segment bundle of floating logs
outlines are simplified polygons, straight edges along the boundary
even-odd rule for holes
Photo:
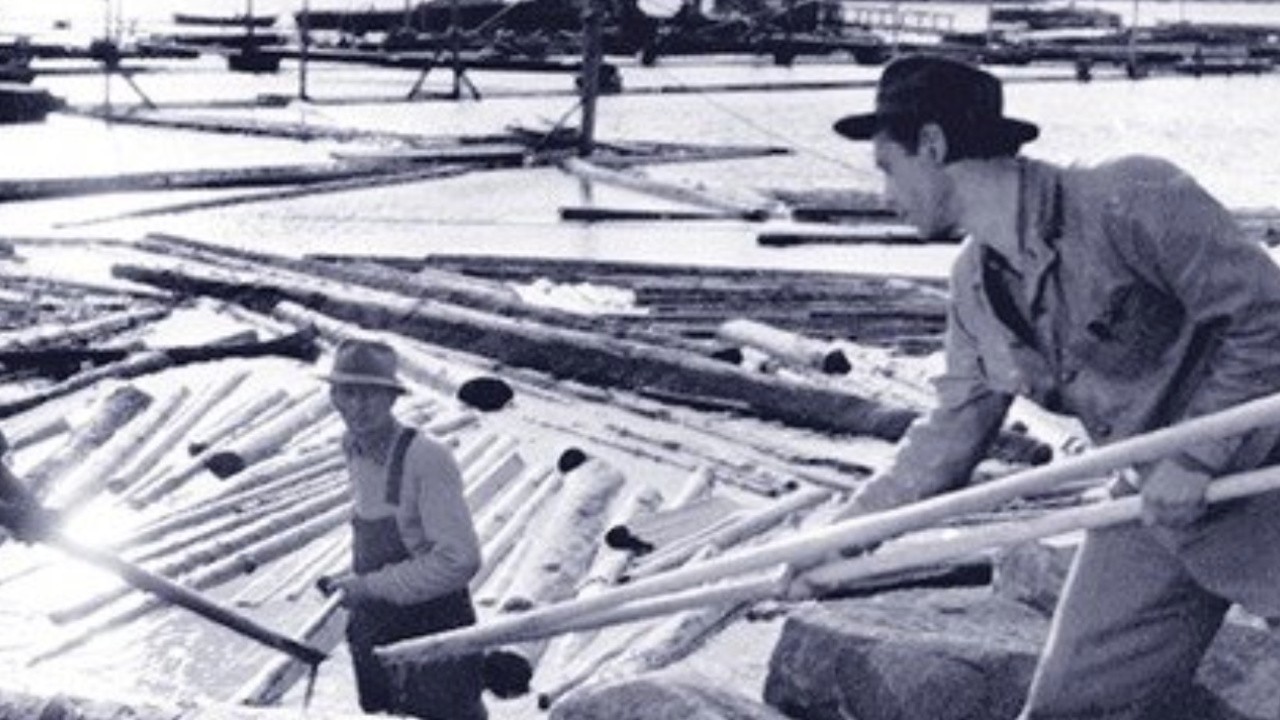
[[[327,354],[345,337],[376,336],[396,346],[411,394],[396,407],[401,419],[443,439],[456,453],[486,560],[472,585],[484,622],[511,620],[703,567],[822,525],[834,505],[886,456],[890,443],[928,403],[915,358],[833,336],[782,329],[739,314],[750,294],[846,307],[851,314],[871,302],[882,316],[938,307],[937,289],[927,284],[817,275],[804,280],[684,269],[597,266],[591,280],[631,288],[643,308],[675,307],[703,298],[704,332],[680,331],[660,314],[585,315],[523,303],[508,277],[482,277],[449,264],[293,259],[208,246],[180,238],[154,236],[111,249],[115,276],[90,305],[42,316],[40,332],[16,321],[0,335],[3,398],[0,415],[16,475],[67,518],[67,532],[77,532],[78,517],[107,512],[124,519],[96,547],[326,653],[341,641],[342,610],[312,589],[317,577],[345,568],[350,553],[349,510],[337,422],[318,376]],[[662,668],[687,656],[753,606],[749,599],[732,598],[619,628],[585,625],[560,637],[514,642],[506,649],[528,665],[544,706],[582,685]],[[58,630],[24,645],[24,663],[59,664],[100,636],[132,633],[167,603],[110,577],[94,577],[39,611]],[[299,658],[277,653],[254,658],[225,701],[270,706],[291,697],[308,668]],[[68,568],[56,557],[31,555],[12,542],[0,546],[0,606]],[[200,329],[212,314],[228,327],[190,345],[148,340],[164,322]],[[1043,460],[1050,448],[1026,435],[1008,431],[1000,457],[1017,467]],[[575,267],[529,262],[520,279],[542,267],[557,282]],[[43,243],[18,241],[14,252],[39,254]],[[750,367],[741,357],[766,356],[769,362]],[[50,374],[41,358],[64,358]]]

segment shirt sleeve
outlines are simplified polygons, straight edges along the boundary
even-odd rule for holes
[[[953,294],[944,341],[946,364],[944,371],[935,381],[937,405],[913,423],[900,443],[890,464],[870,479],[853,501],[852,513],[872,512],[923,499],[966,484],[974,468],[995,440],[1013,395],[993,390],[986,381],[976,339],[964,325],[955,297],[957,285],[953,277]]]
[[[1163,182],[1150,182],[1139,195],[1133,211],[1139,230],[1129,234],[1135,244],[1135,257],[1150,259],[1134,265],[1178,298],[1203,357],[1199,377],[1176,421],[1219,411],[1280,389],[1280,269],[1257,242],[1248,239],[1228,211],[1186,174],[1173,169]],[[1183,450],[1176,459],[1193,468],[1216,474],[1249,468],[1261,462],[1280,439],[1280,428],[1270,426],[1236,437],[1198,443]]]
[[[404,533],[411,556],[408,560],[390,564],[365,576],[368,589],[376,596],[398,604],[406,605],[425,601],[465,588],[478,571],[481,561],[479,544],[470,512],[465,502],[463,482],[458,464],[446,448],[420,438],[414,444],[405,467],[403,491],[414,504],[407,518],[418,525],[420,532]]]

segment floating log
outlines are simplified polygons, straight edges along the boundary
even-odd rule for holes
[[[408,147],[355,150],[336,150],[330,153],[333,159],[350,162],[445,163],[481,163],[486,166],[503,167],[518,167],[524,165],[531,154],[527,145],[512,143],[467,143],[463,144],[439,144]]]
[[[715,477],[707,467],[700,466],[687,476],[668,502],[665,507],[669,509],[679,508],[706,497],[713,491]]]
[[[238,432],[242,432],[269,419],[269,412],[292,406],[302,399],[302,395],[293,396],[281,387],[247,399],[236,405],[228,408],[222,416],[208,423],[208,428],[197,428],[191,435],[194,439],[187,445],[189,454],[197,455]]]
[[[298,584],[300,578],[313,574],[317,565],[325,564],[339,551],[347,547],[346,539],[341,536],[320,539],[314,543],[314,547],[304,549],[297,553],[287,570],[275,572],[265,572],[243,588],[231,599],[231,603],[240,607],[257,607],[269,601],[280,594],[286,589]]]
[[[262,342],[237,338],[230,342],[222,341],[196,346],[161,348],[146,350],[125,348],[117,349],[67,347],[47,347],[31,350],[0,350],[0,361],[6,368],[24,370],[36,369],[43,374],[58,377],[66,377],[87,366],[94,366],[123,361],[141,352],[159,352],[165,354],[173,366],[233,358],[248,358],[268,356],[290,357],[308,362],[314,361],[319,354],[314,342],[314,332],[305,330],[286,337]]]
[[[664,619],[655,627],[629,643],[627,649],[600,668],[595,677],[603,681],[638,675],[664,668],[688,656],[743,614],[751,602],[747,601],[689,610]]]
[[[492,540],[482,545],[483,564],[471,582],[472,587],[480,588],[502,563],[504,559],[526,532],[529,522],[564,485],[564,475],[560,473],[552,473],[550,477],[539,485],[526,502],[495,534]]]
[[[720,521],[741,511],[741,504],[723,495],[710,495],[694,499],[682,505],[635,517],[629,525],[611,527],[603,534],[608,547],[630,551],[639,555],[644,555],[693,535]]]
[[[559,212],[561,220],[590,223],[603,222],[622,222],[689,221],[739,219],[739,213],[662,210],[605,208],[599,207],[561,207]]]
[[[471,586],[477,606],[485,610],[499,606],[507,590],[519,572],[532,541],[528,534],[517,536],[511,542],[513,546],[500,557],[491,558],[484,554],[484,564],[492,567],[487,571],[482,568],[480,582],[473,581]]]
[[[265,458],[284,445],[296,434],[334,412],[329,398],[323,394],[317,394],[255,431],[232,441],[224,448],[209,455],[205,464],[216,475],[224,479]]]
[[[477,462],[479,458],[499,441],[499,436],[495,433],[486,433],[473,439],[464,446],[461,446],[455,456],[456,462],[461,470],[466,473],[470,467]],[[511,442],[514,448],[514,439],[506,435],[502,440]]]
[[[551,651],[547,650],[547,656],[538,668],[541,673],[547,667],[557,668],[557,676],[554,683],[550,683],[537,693],[537,704],[539,709],[548,710],[560,699],[591,679],[612,660],[620,655],[651,628],[641,624],[640,626],[608,628],[615,631],[608,639],[608,646],[598,649],[593,649],[589,654],[584,651],[574,656],[570,663],[559,665],[554,663],[563,657],[571,657],[566,655],[551,655]],[[585,631],[579,635],[590,633],[594,635],[594,631]],[[603,638],[595,644],[604,642]]]
[[[342,163],[336,162],[257,166],[234,168],[209,168],[190,170],[151,171],[71,178],[37,178],[0,180],[0,202],[15,202],[121,192],[144,192],[187,189],[216,189],[321,183],[383,175],[404,169],[403,162],[381,162]]]
[[[169,422],[190,393],[186,386],[181,386],[153,404],[78,466],[67,474],[54,494],[50,497],[49,504],[67,513],[107,487],[111,471],[128,464],[162,426]]]
[[[48,457],[26,473],[27,488],[37,498],[42,500],[50,495],[56,484],[97,449],[108,442],[118,431],[146,409],[151,402],[149,395],[131,385],[122,385],[113,389],[95,404],[88,419],[73,431],[64,443]]]
[[[831,499],[833,492],[827,489],[811,488],[793,493],[790,497],[782,499],[756,511],[739,513],[727,526],[716,529],[695,543],[684,544],[644,558],[641,563],[626,574],[628,580],[643,578],[678,566],[686,562],[705,548],[718,554],[742,542],[766,532],[789,518],[806,512]]]
[[[500,530],[530,501],[537,490],[554,472],[550,466],[540,466],[530,470],[512,484],[489,505],[477,511],[475,523],[477,534],[482,546],[488,546],[495,538]]]
[[[748,199],[732,198],[716,194],[705,188],[688,186],[683,184],[658,181],[642,174],[612,170],[578,158],[567,158],[560,164],[563,170],[581,179],[599,182],[690,205],[716,210],[742,219],[761,220],[770,216],[777,208],[768,198],[758,196]]]
[[[608,507],[625,484],[625,477],[616,469],[598,460],[592,460],[567,475],[565,489],[539,535],[539,540],[522,562],[522,571],[513,582],[504,599],[502,609],[507,612],[520,612],[541,604],[558,601],[571,596],[588,569],[595,554],[599,536],[607,520]]]
[[[850,362],[841,349],[830,344],[773,327],[763,323],[741,318],[723,322],[716,333],[723,339],[751,347],[800,367],[815,369],[827,374],[847,374],[851,368]]]
[[[133,327],[157,321],[170,313],[169,308],[161,306],[150,306],[114,313],[60,326],[38,326],[0,333],[0,350],[8,352],[22,350],[34,350],[58,346],[68,347],[81,345],[113,335]]]
[[[464,452],[458,454],[457,462],[466,474],[476,474],[517,450],[519,443],[517,439],[509,435],[499,436],[490,434]]]
[[[466,503],[473,513],[487,506],[506,486],[520,475],[526,467],[525,462],[518,450],[513,450],[500,457],[494,458],[492,462],[482,466],[478,466],[472,477],[468,481],[465,491]]]
[[[627,551],[613,551],[599,549],[579,588],[578,597],[590,596],[599,593],[616,583],[633,554]],[[559,636],[551,641],[540,664],[540,668],[548,668],[556,672],[562,672],[576,658],[580,658],[586,648],[597,635],[593,631]],[[617,510],[610,524],[614,526],[627,524],[639,516],[655,511],[662,504],[662,495],[657,489],[647,488],[633,493]]]
[[[391,170],[377,175],[312,182],[299,186],[289,186],[282,189],[255,192],[195,201],[190,201],[109,214],[86,219],[56,224],[58,228],[79,227],[123,220],[162,216],[266,202],[272,202],[329,193],[341,192],[455,177],[475,169],[475,167],[437,165],[424,168],[416,167],[411,169]]]
[[[183,410],[181,414],[151,438],[149,447],[124,474],[111,480],[110,487],[125,488],[120,495],[129,502],[145,504],[159,497],[162,493],[186,480],[190,476],[183,473],[170,473],[168,467],[156,465],[160,460],[182,444],[182,440],[190,430],[247,377],[248,370],[242,368],[216,379],[213,383],[202,387]]]
[[[176,365],[176,359],[163,350],[149,350],[140,352],[123,360],[106,364],[79,373],[50,387],[43,389],[23,398],[0,405],[0,418],[7,417],[92,385],[102,380],[110,378],[124,380],[158,372]],[[217,353],[216,346],[209,348],[210,353]],[[204,357],[201,361],[214,359],[212,357]],[[295,340],[287,344],[292,346]]]
[[[172,557],[179,552],[213,539],[230,534],[269,515],[277,513],[316,495],[330,492],[341,486],[340,465],[330,462],[310,467],[287,476],[287,482],[272,484],[270,492],[247,492],[232,506],[224,506],[225,512],[219,516],[212,516],[198,527],[188,525],[180,528],[174,537],[162,542],[153,542],[130,551],[127,557],[136,562],[150,562]],[[132,541],[131,545],[138,545],[137,541]]]
[[[24,413],[5,425],[4,432],[11,452],[15,452],[70,431],[70,427],[64,407],[54,407],[54,402],[33,410],[30,414]]]
[[[855,226],[819,230],[815,229],[774,230],[758,233],[756,237],[757,244],[764,247],[788,247],[819,244],[871,244],[894,245],[916,245],[926,243],[914,229],[894,226],[871,226],[859,227]],[[959,240],[949,240],[942,241],[931,241],[955,245]]]
[[[258,501],[262,496],[269,496],[297,483],[343,467],[346,463],[337,449],[303,454],[285,454],[271,461],[266,461],[242,473],[225,491],[194,506],[181,509],[147,524],[129,536],[122,544],[128,546],[153,542],[172,532],[191,527]]]

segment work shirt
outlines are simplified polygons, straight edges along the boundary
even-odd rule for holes
[[[936,381],[938,405],[910,427],[893,461],[875,481],[892,484],[897,502],[909,502],[964,484],[996,433],[1014,396],[1022,395],[1050,410],[1079,417],[1093,442],[1100,445],[1280,390],[1280,269],[1257,243],[1246,239],[1228,212],[1187,175],[1166,161],[1134,156],[1095,167],[1062,168],[1021,158],[1017,255],[1005,257],[978,238],[967,238],[952,271],[944,372]],[[1277,444],[1280,434],[1273,426],[1239,437],[1190,445],[1174,458],[1191,467],[1217,474],[1257,466]]]
[[[464,498],[461,473],[449,449],[437,441],[418,433],[406,452],[399,505],[393,506],[387,503],[387,477],[390,441],[400,432],[398,427],[375,447],[363,447],[349,436],[344,440],[354,513],[359,519],[372,520],[394,515],[401,539],[411,556],[408,560],[388,564],[376,571],[363,575],[368,590],[378,598],[402,605],[422,602],[465,588],[480,566],[481,559],[479,545],[470,513]]]

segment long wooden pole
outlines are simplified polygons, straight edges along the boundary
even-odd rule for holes
[[[611,607],[564,617],[556,623],[528,623],[500,633],[492,632],[493,623],[464,632],[457,631],[419,640],[407,641],[376,650],[382,658],[395,662],[424,659],[473,651],[490,646],[532,641],[557,634],[594,629],[650,618],[703,606],[760,601],[784,596],[793,579],[783,572],[664,595],[653,595],[631,602],[610,602]],[[981,549],[1020,543],[1082,529],[1094,529],[1136,521],[1141,515],[1141,497],[1134,496],[1052,513],[1027,522],[1011,523],[974,530],[943,543],[914,545],[881,550],[873,554],[822,565],[804,575],[817,587],[844,586],[905,570],[931,566],[941,561],[968,556]],[[1212,504],[1280,490],[1280,467],[1270,467],[1219,479],[1208,488],[1207,501]]]
[[[328,657],[325,653],[274,631],[200,594],[166,578],[147,571],[112,554],[80,543],[68,537],[55,527],[44,527],[37,530],[39,540],[98,567],[103,568],[119,576],[135,587],[153,594],[171,604],[182,607],[225,627],[270,647],[288,654],[309,665],[317,665]],[[0,479],[6,485],[20,483],[5,464],[0,463]],[[21,522],[21,518],[5,518]]]
[[[1048,465],[1037,467],[982,485],[974,486],[880,513],[852,518],[790,539],[778,541],[716,560],[697,564],[620,587],[611,592],[564,603],[463,630],[398,643],[381,651],[386,659],[405,660],[459,652],[453,648],[483,646],[492,641],[505,642],[508,637],[558,631],[575,618],[637,600],[660,598],[665,594],[692,589],[701,584],[787,564],[806,565],[822,561],[825,556],[845,548],[867,546],[913,530],[924,528],[955,515],[989,509],[1017,497],[1044,491],[1064,482],[1100,474],[1136,463],[1157,459],[1195,444],[1235,435],[1257,427],[1280,422],[1280,394],[1274,394],[1216,413],[1128,439]]]

